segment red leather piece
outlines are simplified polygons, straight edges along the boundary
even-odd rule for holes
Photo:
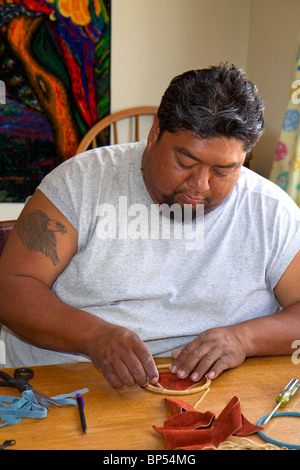
[[[186,390],[193,386],[197,385],[197,382],[192,381],[190,378],[183,379],[179,379],[176,374],[173,374],[169,372],[160,372],[158,381],[159,383],[162,387],[171,389],[176,390]]]
[[[255,433],[263,428],[252,424],[242,415],[239,398],[234,396],[216,419],[212,412],[208,411],[204,413],[198,411],[181,400],[177,400],[173,398],[167,399],[171,412],[171,417],[164,421],[163,427],[152,426],[155,431],[163,435],[166,441],[168,448],[173,450],[178,449],[195,450],[199,450],[205,447],[212,446],[216,448],[223,442],[227,440],[231,435],[242,435],[244,436]]]

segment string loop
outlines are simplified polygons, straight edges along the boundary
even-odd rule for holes
[[[201,391],[206,390],[205,396],[207,392],[208,394],[210,383],[211,385],[211,381],[206,375],[205,378],[205,383],[201,385],[196,383],[188,389],[186,390],[176,390],[168,388],[161,386],[158,382],[156,385],[148,384],[145,388],[153,392],[162,394],[171,395],[185,395],[197,393]],[[158,370],[165,369],[169,369],[169,368],[171,364],[167,363],[169,364],[161,364],[157,366]]]
[[[285,447],[289,449],[291,449],[300,450],[300,445],[294,444],[290,444],[279,441],[268,436],[262,431],[258,431],[258,434],[266,441],[274,445],[281,447]],[[280,412],[274,413],[272,419],[279,417],[287,416],[300,417],[300,413],[298,412],[293,412],[286,411],[284,412]],[[269,415],[264,415],[257,423],[258,426],[261,426],[262,424]]]

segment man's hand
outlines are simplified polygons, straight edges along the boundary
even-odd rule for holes
[[[137,384],[142,387],[147,385],[149,382],[156,383],[158,379],[158,372],[152,355],[146,346],[137,334],[126,328],[106,323],[106,325],[101,327],[101,332],[95,333],[89,347],[89,354],[92,361],[97,368],[101,370],[108,383],[114,388],[120,389],[126,386],[132,387]]]
[[[179,351],[173,351],[172,356],[176,359],[169,370],[182,379],[190,376],[193,381],[198,382],[206,373],[210,379],[216,378],[223,370],[236,367],[243,363],[246,358],[246,350],[242,342],[237,335],[237,325],[225,327],[213,328],[202,333],[194,340],[183,349]]]

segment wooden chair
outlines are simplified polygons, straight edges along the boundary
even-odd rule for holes
[[[0,221],[0,255],[1,257],[5,245],[10,233],[12,230],[16,222],[15,220],[10,220],[12,221]]]
[[[138,141],[140,137],[139,133],[140,129],[139,122],[139,118],[144,115],[155,115],[158,108],[155,106],[144,106],[140,107],[135,107],[122,110],[114,113],[104,118],[94,125],[87,133],[80,143],[76,152],[76,154],[83,152],[88,149],[91,144],[91,148],[95,148],[99,146],[96,139],[97,135],[107,128],[112,125],[113,129],[114,143],[117,144],[119,143],[118,134],[118,121],[129,118],[134,118],[135,126],[135,141]]]

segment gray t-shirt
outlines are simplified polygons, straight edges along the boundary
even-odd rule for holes
[[[238,182],[227,199],[204,217],[191,221],[189,229],[175,232],[175,227],[183,226],[179,218],[170,224],[170,232],[163,236],[151,227],[159,209],[152,200],[145,186],[140,167],[146,142],[137,143],[120,145],[92,150],[68,160],[47,176],[38,188],[56,205],[79,233],[78,251],[53,285],[54,293],[66,303],[96,315],[109,322],[127,327],[135,331],[148,346],[153,355],[169,355],[172,350],[181,348],[203,331],[209,328],[228,325],[261,316],[273,314],[281,309],[272,291],[300,247],[300,210],[287,194],[274,184],[243,166]],[[29,345],[3,327],[2,335],[7,349],[7,367],[87,360],[81,356],[47,351]],[[204,240],[200,236],[198,245],[193,243],[191,236],[203,232]]]

